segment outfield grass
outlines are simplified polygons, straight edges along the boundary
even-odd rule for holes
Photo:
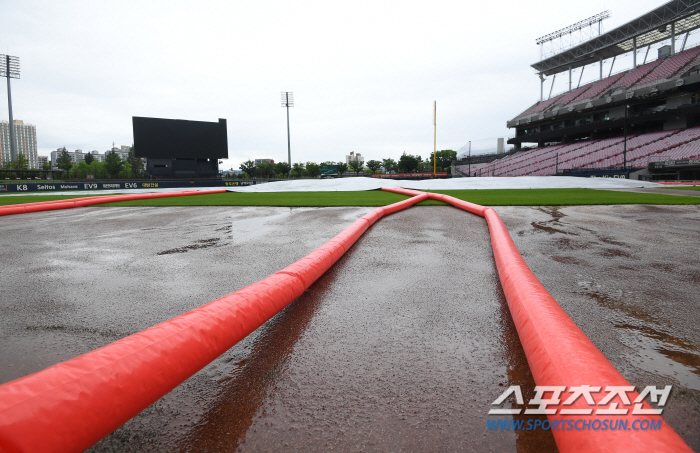
[[[684,186],[678,185],[676,186],[666,186],[662,188],[667,189],[687,190],[700,190],[700,186]]]
[[[234,192],[107,203],[99,206],[269,206],[292,207],[371,206],[382,206],[404,200],[407,196],[376,190],[355,192],[284,192],[248,193]],[[497,190],[461,190],[433,191],[478,204],[489,206],[576,205],[653,204],[679,205],[692,204],[700,204],[700,197],[687,197],[670,195],[584,189],[501,189]],[[81,196],[47,196],[0,196],[0,205],[4,205],[75,198]],[[440,201],[428,200],[419,205],[443,205]],[[96,193],[82,196],[95,196],[100,194]]]
[[[270,192],[258,193],[252,192],[248,193],[234,192],[144,200],[138,200],[110,203],[109,206],[269,206],[292,207],[321,207],[344,206],[382,206],[404,200],[406,196],[383,191],[358,191],[354,192]]]
[[[303,207],[342,206],[382,206],[406,199],[406,196],[383,191],[363,191],[361,192],[323,192],[247,193],[233,192],[217,194],[129,201],[107,204],[111,206],[280,206]],[[700,204],[700,198],[669,195],[582,189],[502,189],[500,190],[462,190],[434,191],[478,204],[490,206],[568,205],[651,204]],[[443,205],[440,201],[428,200],[419,205]]]
[[[649,204],[666,204],[671,205],[700,204],[699,197],[688,197],[672,195],[585,189],[502,189],[500,190],[461,190],[433,191],[478,204],[489,206],[535,206],[539,205],[552,206],[581,205]]]
[[[10,205],[26,203],[51,201],[68,199],[72,199],[86,197],[101,196],[101,194],[97,193],[82,195],[38,195],[16,196],[0,196],[0,206],[5,205]]]

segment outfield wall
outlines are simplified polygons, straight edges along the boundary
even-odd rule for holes
[[[87,182],[83,181],[79,182],[40,182],[0,183],[0,193],[47,192],[69,191],[78,190],[82,191],[99,190],[127,190],[131,189],[188,188],[211,187],[233,187],[250,186],[270,182],[267,180],[198,180],[146,181],[103,181]]]

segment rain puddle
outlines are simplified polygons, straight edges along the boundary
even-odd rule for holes
[[[606,294],[599,285],[595,285],[588,281],[579,281],[579,285],[583,290],[584,294],[594,299],[600,305],[614,311],[612,321],[617,330],[619,340],[633,351],[624,355],[629,362],[638,368],[654,374],[674,379],[684,387],[695,390],[700,390],[700,347],[691,341],[672,335],[669,329],[661,325],[649,312],[642,308],[638,304],[626,303],[625,299],[634,296],[627,296],[620,291],[616,294]]]
[[[541,207],[536,210],[538,210],[547,214],[551,215],[552,220],[544,221],[533,221],[531,224],[535,229],[546,232],[550,234],[558,233],[570,235],[571,234],[576,234],[559,229],[553,227],[558,226],[561,218],[567,216],[559,211],[559,207],[552,207],[548,209],[545,207]]]
[[[241,219],[234,219],[232,223],[232,228],[234,233],[233,238],[236,242],[246,242],[256,238],[269,236],[273,229],[266,225],[292,215],[293,211],[291,208],[277,208],[276,213],[265,216],[258,215],[251,217],[245,217]]]
[[[200,240],[193,244],[186,246],[172,249],[164,251],[157,253],[157,255],[165,255],[179,253],[185,253],[191,250],[202,249],[213,247],[219,245],[220,238],[210,238],[208,239]]]

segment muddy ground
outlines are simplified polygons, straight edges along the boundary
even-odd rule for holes
[[[510,385],[534,386],[498,282],[485,221],[452,207],[415,207],[381,220],[325,275],[298,300],[234,348],[93,447],[93,451],[485,451],[553,451],[555,447],[550,433],[490,431],[486,428],[488,405]],[[0,382],[6,382],[103,345],[167,319],[254,282],[290,264],[322,244],[372,208],[86,208],[0,218],[2,272],[0,286]],[[594,207],[497,208],[528,264],[565,310],[633,385],[675,385],[664,418],[696,449],[700,449],[700,329],[697,315],[700,302],[700,208],[695,206],[600,206]]]

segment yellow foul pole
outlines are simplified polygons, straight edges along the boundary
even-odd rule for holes
[[[433,178],[437,177],[436,176],[436,101],[434,101],[434,157],[434,171]]]

